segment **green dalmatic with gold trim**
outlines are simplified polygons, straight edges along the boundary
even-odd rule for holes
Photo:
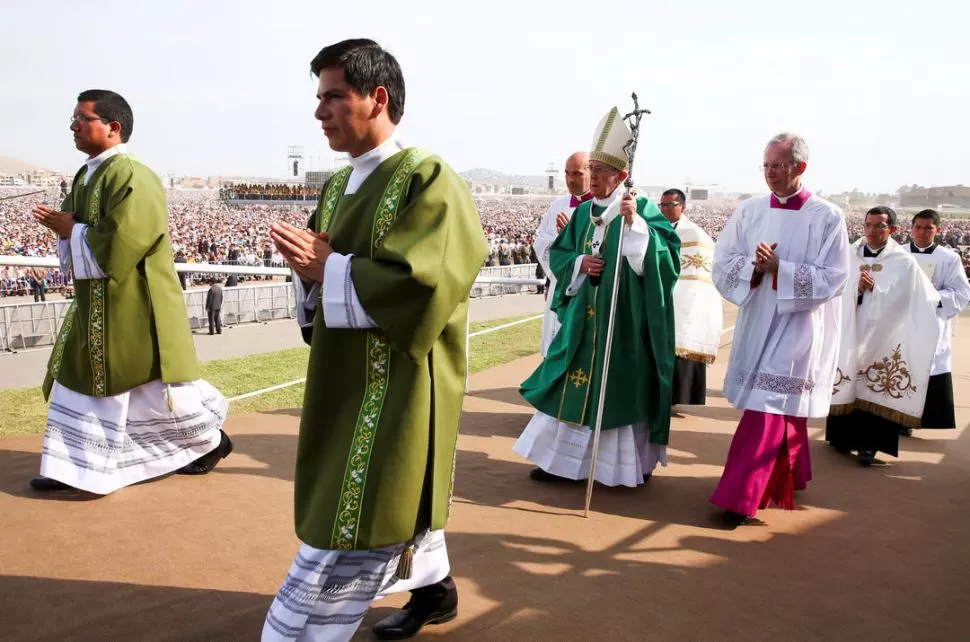
[[[159,378],[166,383],[191,382],[201,377],[181,288],[174,267],[174,259],[168,234],[168,210],[163,186],[154,171],[123,153],[104,160],[85,185],[85,167],[77,175],[61,210],[75,213],[75,221],[88,225],[85,237],[100,270],[108,276],[102,279],[74,279],[75,298],[67,312],[50,359],[43,394],[48,398],[54,381],[71,390],[93,397],[115,396]]]
[[[650,442],[661,444],[668,443],[675,353],[675,338],[672,293],[679,271],[680,240],[673,228],[653,203],[642,197],[637,199],[637,214],[646,221],[650,237],[641,277],[634,272],[626,258],[622,261],[607,392],[602,428],[606,430],[645,421],[649,424]],[[577,208],[570,221],[550,249],[550,264],[558,281],[551,304],[561,324],[543,362],[521,386],[521,393],[536,409],[565,423],[594,427],[605,351],[608,318],[622,216],[609,223],[601,251],[606,264],[598,287],[587,277],[574,296],[566,295],[578,256],[591,253],[595,228],[591,214],[601,216],[606,209],[588,200]]]
[[[366,330],[326,328],[321,304],[315,314],[297,457],[295,492],[296,533],[302,542],[319,549],[364,550],[405,543],[424,530],[444,528],[449,514],[466,366],[465,342],[469,292],[489,251],[474,201],[464,181],[440,159],[411,147],[384,161],[353,194],[344,194],[351,169],[347,167],[330,178],[308,227],[329,233],[334,252],[352,254],[350,275],[361,304],[378,327]]]

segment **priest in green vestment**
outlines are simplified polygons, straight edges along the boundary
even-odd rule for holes
[[[323,49],[310,65],[319,82],[316,115],[332,149],[349,154],[350,164],[328,179],[305,231],[283,223],[273,225],[272,238],[293,269],[300,323],[311,346],[297,453],[295,487],[295,530],[303,545],[267,616],[262,640],[313,639],[350,639],[373,598],[399,591],[413,591],[409,605],[373,628],[380,639],[401,639],[416,634],[424,624],[448,621],[457,616],[457,591],[451,578],[443,532],[450,511],[457,437],[465,384],[465,341],[469,293],[488,252],[477,208],[466,184],[440,157],[403,144],[395,131],[404,109],[404,78],[395,57],[370,40],[348,40]]]
[[[613,339],[595,480],[609,486],[638,486],[647,480],[658,463],[665,465],[669,434],[675,343],[672,292],[680,271],[680,244],[678,234],[652,201],[623,192],[629,164],[624,149],[632,134],[615,106],[600,122],[595,131],[590,158],[591,189],[595,198],[580,205],[550,250],[550,265],[558,281],[551,305],[562,326],[538,369],[521,385],[521,394],[537,411],[514,446],[514,451],[536,465],[530,476],[537,481],[576,481],[588,479],[595,422],[603,374],[608,320],[620,234],[624,234]]]
[[[168,231],[168,209],[164,190],[158,176],[129,153],[126,145],[133,130],[133,114],[127,100],[106,89],[81,92],[70,124],[76,148],[90,156],[77,174],[59,212],[40,205],[33,212],[38,222],[58,234],[58,253],[63,273],[73,272],[75,297],[66,314],[48,364],[43,390],[51,403],[39,476],[30,482],[37,491],[76,489],[104,495],[129,485],[176,471],[187,474],[206,474],[233,448],[230,439],[221,429],[227,410],[227,400],[201,377],[182,292],[176,273]]]

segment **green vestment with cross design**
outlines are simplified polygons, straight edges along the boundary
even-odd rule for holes
[[[405,543],[424,530],[445,528],[450,508],[458,432],[465,382],[468,296],[488,251],[477,208],[465,181],[438,157],[413,148],[399,152],[379,165],[352,194],[344,194],[350,167],[329,177],[308,228],[328,232],[333,249],[340,254],[352,254],[350,276],[362,306],[378,327],[369,329],[327,328],[319,301],[314,318],[305,396],[298,444],[295,489],[295,529],[300,541],[319,549],[364,550]]]
[[[640,422],[648,423],[650,443],[668,444],[675,354],[674,310],[672,292],[680,271],[680,241],[676,232],[654,203],[643,197],[637,197],[637,214],[647,222],[650,237],[641,276],[636,275],[626,258],[622,260],[614,332],[602,428],[606,430]],[[561,325],[542,363],[521,386],[521,393],[536,409],[565,423],[594,427],[601,383],[610,304],[622,216],[617,216],[608,226],[601,252],[606,264],[597,288],[586,278],[574,296],[567,295],[578,256],[591,253],[595,226],[591,215],[601,216],[605,209],[588,201],[578,207],[550,250],[550,265],[558,281],[551,304]]]

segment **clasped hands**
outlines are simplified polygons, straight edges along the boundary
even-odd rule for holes
[[[42,225],[53,231],[61,239],[69,239],[76,221],[73,213],[67,212],[57,211],[42,205],[37,205],[32,212],[35,219]]]
[[[777,247],[777,242],[770,245],[761,242],[756,250],[756,259],[753,263],[755,272],[759,274],[772,274],[777,273],[779,264],[779,257],[774,251]]]
[[[866,290],[873,290],[875,282],[869,271],[865,271],[861,273],[858,285],[858,290],[859,294],[863,294]]]
[[[316,233],[306,229],[301,229],[284,222],[276,222],[271,225],[270,236],[276,248],[295,272],[306,282],[322,283],[324,279],[324,267],[329,255],[333,253],[328,234],[324,232]]]

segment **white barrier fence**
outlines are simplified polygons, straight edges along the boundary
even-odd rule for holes
[[[0,305],[0,351],[11,351],[53,345],[71,300],[53,300],[45,302]],[[221,318],[223,325],[265,322],[278,319],[295,318],[296,304],[292,286],[288,283],[266,283],[224,288]],[[542,280],[526,276],[535,272],[535,265],[484,267],[474,286],[471,296],[476,297],[530,291],[543,284]],[[289,268],[212,264],[175,263],[176,272],[222,276],[229,274],[290,277]],[[208,322],[205,304],[207,290],[203,288],[184,291],[184,296],[191,329],[205,328]],[[0,266],[59,268],[59,261],[53,257],[0,256]]]

